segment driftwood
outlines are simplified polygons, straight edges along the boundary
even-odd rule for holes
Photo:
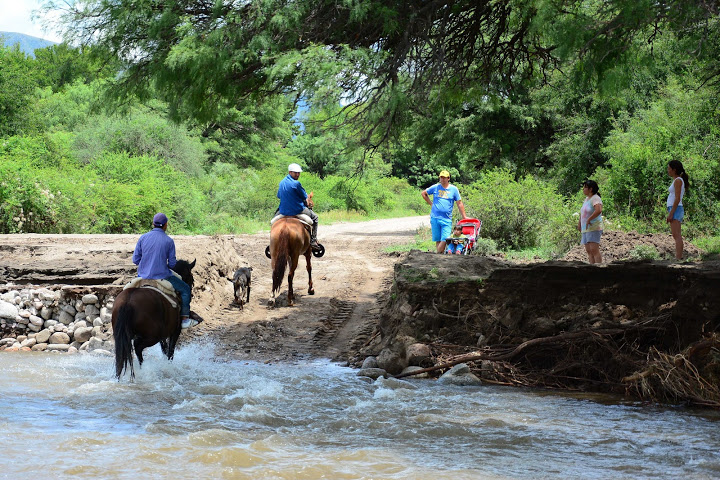
[[[643,338],[653,337],[666,329],[664,322],[671,322],[670,316],[662,315],[621,328],[590,329],[531,339],[516,345],[499,344],[459,355],[447,353],[458,350],[456,345],[432,344],[439,362],[434,366],[394,376],[398,378],[445,370],[460,363],[468,363],[473,371],[485,382],[491,384],[559,388],[567,390],[585,390],[588,385],[593,390],[632,394],[644,400],[681,403],[720,409],[720,334],[716,333],[692,344],[679,353],[669,353],[651,345],[645,352],[641,347]],[[478,367],[473,367],[473,362],[491,362]]]
[[[395,378],[400,378],[445,369],[461,363],[487,360],[495,362],[512,359],[527,349],[545,344],[552,344],[565,342],[580,338],[585,338],[590,336],[611,335],[622,333],[623,329],[599,329],[597,330],[586,330],[578,332],[566,333],[554,336],[537,338],[526,341],[515,347],[510,352],[493,352],[492,347],[488,347],[489,353],[468,354],[457,357],[451,361],[423,369],[396,375]],[[507,350],[509,347],[499,347],[503,350]]]

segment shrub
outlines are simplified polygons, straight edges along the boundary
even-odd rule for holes
[[[482,238],[482,237],[477,240],[475,249],[473,254],[482,255],[486,256],[491,255],[498,253],[498,250],[496,242],[490,238]]]
[[[528,176],[516,181],[510,171],[505,169],[495,169],[481,174],[481,179],[465,189],[461,189],[467,214],[481,219],[483,223],[482,232],[484,237],[488,237],[494,240],[499,248],[519,250],[537,246],[543,242],[550,242],[554,237],[554,230],[566,231],[574,227],[571,213],[560,195],[549,185]],[[564,233],[557,238],[566,238]]]
[[[660,254],[654,246],[648,245],[636,245],[629,254],[629,258],[633,260],[654,260],[660,258]]]

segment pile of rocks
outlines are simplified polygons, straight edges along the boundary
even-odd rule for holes
[[[87,351],[110,355],[114,348],[111,323],[111,315],[114,296],[91,293],[77,294],[70,289],[28,288],[10,288],[0,296],[0,330],[2,338],[0,342],[0,350],[11,351],[49,351],[73,353]]]

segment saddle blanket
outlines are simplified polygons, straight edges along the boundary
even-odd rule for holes
[[[143,279],[140,277],[136,277],[123,287],[123,289],[136,288],[149,288],[159,292],[166,298],[173,308],[177,308],[179,304],[178,296],[171,283],[163,279],[151,280]]]
[[[312,226],[313,225],[312,220],[308,215],[303,214],[299,214],[294,216],[294,218],[298,219],[301,223],[303,223],[308,226]],[[278,219],[283,218],[286,216],[284,215],[278,214],[269,222],[272,226]],[[293,216],[290,217],[293,218]]]

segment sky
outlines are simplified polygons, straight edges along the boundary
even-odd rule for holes
[[[60,36],[51,31],[43,31],[40,20],[32,20],[32,11],[40,8],[41,0],[0,0],[0,31],[21,33],[57,42],[61,41]]]

